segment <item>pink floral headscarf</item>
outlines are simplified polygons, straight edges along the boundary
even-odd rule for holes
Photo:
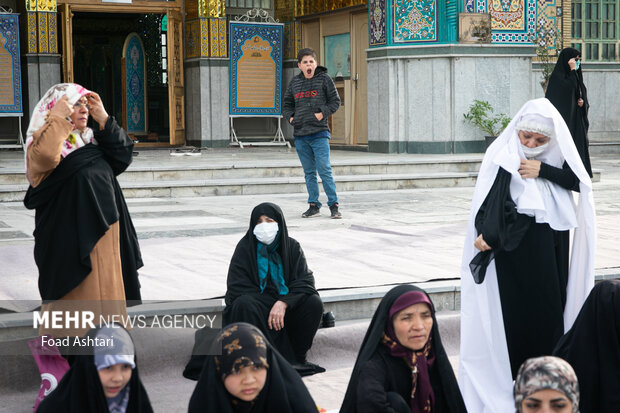
[[[91,92],[79,84],[71,83],[60,83],[50,88],[36,105],[32,114],[27,132],[26,149],[32,143],[34,133],[40,129],[44,125],[47,120],[49,112],[54,106],[59,99],[66,95],[70,104],[74,104],[82,97],[91,93]],[[75,128],[63,143],[63,147],[60,154],[63,158],[75,150],[93,141],[93,131],[89,128],[83,131],[79,131]]]

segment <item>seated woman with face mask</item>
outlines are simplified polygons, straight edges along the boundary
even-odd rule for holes
[[[504,131],[488,149],[481,166],[474,192],[463,257],[461,277],[461,340],[459,384],[469,411],[507,412],[512,408],[512,382],[520,365],[529,358],[550,354],[564,331],[570,328],[594,281],[595,219],[591,182],[567,127],[560,114],[546,98],[526,102]],[[579,201],[575,203],[571,189],[579,188]],[[573,230],[572,244],[569,239],[569,230]]]
[[[401,285],[390,290],[383,298],[374,315],[360,349],[343,402],[340,413],[466,413],[465,408],[452,367],[442,344],[433,306],[427,294],[419,288],[408,285]]]
[[[312,271],[308,268],[304,254],[298,242],[289,236],[283,213],[277,205],[270,203],[262,203],[254,208],[251,214],[250,225],[246,235],[240,240],[232,257],[227,278],[226,307],[223,315],[225,324],[236,322],[247,322],[259,328],[282,355],[303,375],[323,372],[323,368],[307,362],[306,357],[322,318],[323,307],[322,302],[316,290]]]

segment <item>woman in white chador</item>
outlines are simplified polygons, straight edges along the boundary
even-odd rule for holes
[[[528,358],[550,354],[563,332],[569,329],[594,283],[595,219],[591,181],[583,165],[565,122],[552,104],[545,98],[527,101],[504,131],[488,149],[482,163],[474,193],[464,249],[461,276],[461,339],[459,383],[468,411],[480,413],[502,413],[514,411],[512,384],[520,365]],[[576,205],[571,190],[579,194]],[[569,230],[574,230],[571,244]]]

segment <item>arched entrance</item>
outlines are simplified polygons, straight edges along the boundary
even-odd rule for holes
[[[87,88],[100,94],[108,112],[124,127],[131,126],[130,133],[140,146],[157,146],[180,145],[185,144],[184,95],[182,64],[182,22],[179,11],[164,8],[128,6],[124,5],[96,5],[64,4],[61,10],[62,30],[63,81],[80,83]],[[133,40],[143,45],[144,78],[132,79],[141,83],[144,90],[138,90],[135,82],[127,82],[123,49],[131,33],[138,37]],[[127,110],[128,90],[133,87],[144,101],[138,113],[132,102],[131,111]],[[132,119],[143,120],[135,125]]]

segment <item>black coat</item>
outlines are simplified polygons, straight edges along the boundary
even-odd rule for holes
[[[581,52],[572,48],[564,48],[560,54],[555,67],[550,77],[545,96],[556,108],[562,116],[568,127],[583,163],[590,177],[593,177],[592,172],[589,154],[589,145],[587,135],[589,127],[588,115],[589,105],[587,94],[587,90],[583,82],[583,77],[581,68],[575,70],[571,70],[568,64],[569,59],[581,56]],[[583,107],[578,106],[577,101],[580,97],[584,102]]]
[[[113,223],[119,221],[121,260],[126,300],[135,300],[137,304],[141,298],[137,269],[143,266],[136,234],[120,187],[116,177],[131,164],[133,143],[112,117],[108,118],[104,130],[93,133],[99,145],[89,144],[69,154],[37,188],[29,187],[23,203],[27,208],[36,210],[34,236],[35,240],[34,257],[39,270],[39,290],[43,301],[58,300],[79,285],[92,270],[90,255],[92,249]]]
[[[364,369],[380,369],[381,364],[399,366],[401,362],[406,370],[408,368],[403,360],[389,360],[392,356],[380,350],[381,342],[388,320],[389,310],[398,297],[409,291],[424,291],[414,286],[408,285],[400,285],[389,291],[384,297],[376,310],[361,346],[344,398],[340,413],[360,413],[365,410],[357,409],[361,391],[366,393],[370,390],[365,387],[368,383],[361,374]],[[433,389],[437,399],[435,405],[438,412],[446,413],[459,413],[467,411],[462,397],[451,365],[442,343],[436,319],[433,313],[433,325],[431,334],[435,358],[434,365],[430,372]],[[393,391],[404,395],[407,401],[411,393],[411,374],[397,367],[393,368],[389,367],[383,373],[386,392]],[[370,398],[385,397],[385,393],[375,392],[375,395],[369,394]]]
[[[589,295],[571,329],[561,338],[552,354],[566,360],[574,369],[579,382],[580,398],[580,413],[617,413],[620,409],[620,281],[602,281],[595,286]]]

